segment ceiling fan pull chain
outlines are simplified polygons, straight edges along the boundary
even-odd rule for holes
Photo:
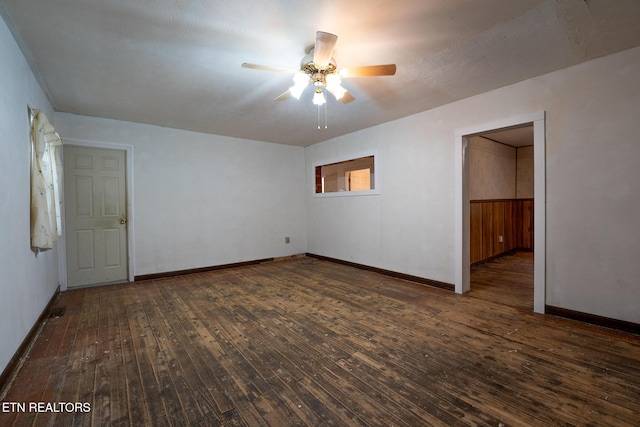
[[[327,121],[327,104],[329,103],[325,103],[324,105],[325,109],[324,107],[325,112],[324,110],[325,116],[325,124],[324,128],[326,129],[328,128]]]
[[[327,110],[327,103],[324,103],[324,129],[328,129]],[[321,129],[320,120],[321,115],[320,110],[321,105],[318,105],[317,125],[317,129],[319,130]]]

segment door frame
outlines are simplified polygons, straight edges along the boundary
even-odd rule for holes
[[[454,176],[455,196],[454,219],[454,260],[455,292],[461,294],[469,292],[470,288],[470,224],[469,191],[469,163],[468,136],[507,127],[529,124],[533,124],[534,132],[534,240],[535,244],[534,267],[534,313],[545,313],[546,291],[546,164],[545,110],[530,114],[517,116],[456,130],[454,145]]]
[[[127,274],[129,282],[133,282],[135,277],[135,264],[134,227],[134,216],[133,193],[134,189],[133,180],[133,163],[134,154],[132,145],[95,141],[84,140],[69,138],[63,138],[64,145],[74,146],[86,148],[108,149],[121,151],[125,151],[126,196],[127,214]],[[68,279],[66,264],[67,256],[64,224],[63,231],[58,241],[59,248],[58,255],[58,264],[59,272],[60,290],[63,291],[67,289]],[[64,201],[66,200],[63,192],[62,214],[64,219],[66,207]],[[62,152],[64,154],[64,148]]]

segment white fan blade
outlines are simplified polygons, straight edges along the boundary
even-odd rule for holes
[[[382,65],[366,66],[346,68],[340,70],[338,74],[343,78],[356,77],[381,76],[390,76],[395,75],[396,71],[396,64],[386,64]]]
[[[292,74],[296,72],[297,70],[292,69],[288,69],[276,67],[267,66],[263,65],[247,63],[243,63],[242,65],[241,63],[242,68],[252,69],[265,71],[280,72],[288,73]]]
[[[332,56],[335,45],[338,37],[334,34],[318,31],[316,34],[316,41],[313,52],[314,56],[313,61],[319,68],[323,68],[328,65]]]

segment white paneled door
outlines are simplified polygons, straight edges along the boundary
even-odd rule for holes
[[[64,149],[64,192],[67,287],[75,287],[128,281],[126,182],[125,151],[66,145]]]

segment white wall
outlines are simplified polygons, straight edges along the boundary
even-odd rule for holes
[[[308,252],[440,281],[452,283],[453,225],[453,130],[443,122],[442,110],[438,109],[371,128],[322,143],[307,147]],[[313,185],[312,164],[377,149],[378,163],[379,195],[312,198]]]
[[[637,164],[640,157],[640,86],[637,79],[640,74],[640,47],[546,75],[308,147],[306,154],[307,170],[308,252],[355,262],[450,283],[454,283],[454,134],[457,130],[546,110],[547,250],[546,304],[633,322],[640,323],[640,261],[640,227],[638,223],[640,169]],[[312,164],[324,159],[344,156],[367,149],[378,149],[381,195],[362,197],[313,198]]]
[[[0,294],[0,372],[2,372],[46,306],[58,286],[57,248],[37,255],[30,249],[30,144],[27,104],[42,110],[53,123],[53,112],[51,107],[4,22],[0,18],[0,146],[2,150],[0,157]]]
[[[56,126],[62,138],[132,145],[134,154],[134,179],[135,275],[167,272],[305,253],[306,248],[306,217],[304,195],[304,148],[245,140],[160,127],[56,112]],[[290,244],[285,244],[285,236],[290,236]]]

